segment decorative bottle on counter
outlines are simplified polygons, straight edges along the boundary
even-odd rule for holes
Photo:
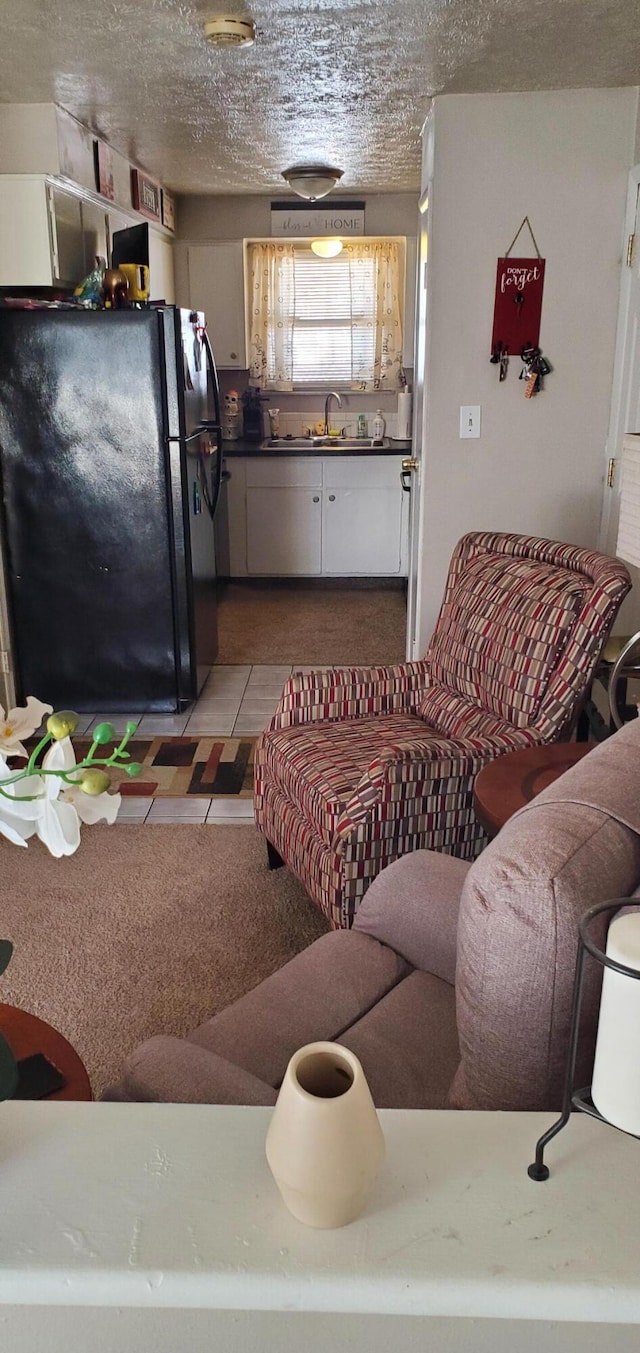
[[[372,433],[374,441],[382,441],[385,434],[385,421],[382,412],[379,408],[373,421],[373,431]]]
[[[384,1157],[384,1138],[368,1085],[358,1058],[348,1049],[330,1042],[317,1042],[298,1049],[289,1062],[269,1127],[266,1142],[267,1160],[283,1200],[291,1213],[304,1224],[319,1228],[340,1227],[355,1219],[362,1210]]]

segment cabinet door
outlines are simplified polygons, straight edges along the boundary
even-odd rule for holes
[[[188,249],[189,292],[191,307],[205,312],[209,334],[217,363],[220,368],[246,368],[245,315],[243,253],[242,241],[223,241],[200,245],[190,245]]]
[[[53,280],[51,235],[53,222],[49,215],[49,199],[44,180],[29,176],[3,176],[0,194],[0,286],[50,286]]]
[[[322,573],[345,576],[395,576],[400,573],[401,557],[401,490],[399,486],[395,488],[326,488],[323,495]]]
[[[54,256],[54,280],[67,285],[77,285],[85,275],[85,258],[81,200],[73,195],[54,188],[51,192],[53,206],[54,234],[56,245]]]
[[[149,229],[149,238],[150,300],[163,300],[168,304],[175,304],[175,298],[173,248],[173,242],[155,230]]]
[[[320,574],[321,566],[322,495],[319,489],[287,487],[248,487],[246,494],[247,522],[247,570],[250,575],[286,576],[295,575],[308,576]]]
[[[83,235],[84,263],[85,276],[92,270],[96,255],[107,259],[108,255],[107,238],[107,213],[104,207],[99,206],[92,202],[82,201],[81,208]]]

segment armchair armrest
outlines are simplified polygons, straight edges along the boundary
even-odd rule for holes
[[[368,889],[355,915],[352,933],[362,931],[394,950],[414,967],[453,984],[455,979],[458,915],[463,886],[471,864],[455,857],[429,850],[418,850],[405,855],[379,873]]]
[[[230,1061],[203,1047],[184,1039],[167,1035],[157,1035],[136,1048],[127,1060],[122,1086],[117,1088],[128,1100],[160,1102],[261,1105],[274,1105],[278,1094],[274,1088]]]
[[[425,660],[391,666],[361,668],[349,667],[317,671],[294,673],[285,686],[277,709],[269,726],[270,731],[299,724],[319,721],[353,719],[394,712],[410,712],[417,707],[428,681],[428,668]]]
[[[498,736],[457,738],[434,734],[415,741],[392,744],[378,755],[362,777],[337,826],[337,838],[347,839],[354,827],[367,819],[384,796],[387,786],[403,784],[405,799],[423,797],[434,781],[445,781],[442,791],[442,810],[446,811],[456,796],[471,789],[476,775],[485,764],[496,757],[541,741],[536,731],[528,728],[517,729],[505,724],[505,733]]]

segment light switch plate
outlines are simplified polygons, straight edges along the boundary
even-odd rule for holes
[[[480,438],[481,412],[481,406],[477,405],[473,406],[460,406],[460,439],[476,438]]]

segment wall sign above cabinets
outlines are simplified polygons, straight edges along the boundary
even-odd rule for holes
[[[295,201],[271,201],[271,237],[289,238],[293,237],[346,236],[350,235],[361,236],[365,234],[365,203],[361,201],[335,201],[328,205],[315,206],[305,202]]]
[[[113,171],[113,159],[111,147],[105,142],[95,138],[94,143],[94,162],[97,192],[109,200],[115,200],[114,178]]]
[[[137,169],[131,168],[131,195],[133,207],[143,215],[152,220],[161,222],[161,190],[159,184]]]
[[[175,232],[175,207],[173,194],[163,188],[161,192],[162,208],[162,223],[164,227]]]

